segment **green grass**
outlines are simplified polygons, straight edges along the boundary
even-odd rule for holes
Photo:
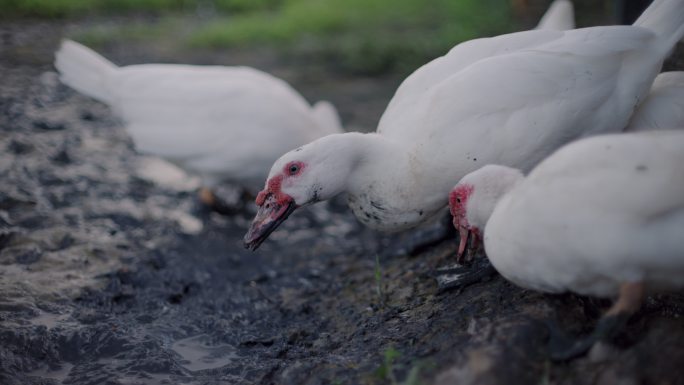
[[[382,271],[379,259],[379,255],[376,254],[375,259],[374,275],[376,286],[376,293],[378,297],[380,305],[384,307],[385,305],[385,295],[383,287],[382,276]]]
[[[383,352],[383,363],[375,370],[375,376],[381,380],[388,382],[392,385],[421,385],[420,377],[421,371],[425,368],[425,364],[421,362],[414,362],[408,372],[404,381],[399,382],[394,372],[397,368],[396,360],[401,357],[402,354],[392,346],[390,346]]]

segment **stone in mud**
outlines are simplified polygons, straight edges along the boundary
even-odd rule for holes
[[[66,125],[62,122],[55,122],[44,120],[38,120],[40,121],[35,121],[32,123],[33,127],[40,130],[49,131],[60,131],[65,129]]]
[[[24,265],[29,265],[36,262],[41,258],[42,252],[40,249],[34,248],[30,248],[32,249],[22,251],[15,255],[15,259],[16,263]]]
[[[0,191],[0,210],[5,210],[10,212],[14,210],[24,210],[32,208],[36,203],[29,195],[23,191],[15,190],[14,192],[4,191]]]
[[[68,164],[72,162],[72,160],[67,150],[63,148],[51,157],[52,161],[58,164],[64,165]]]
[[[16,155],[20,155],[29,153],[33,150],[33,146],[30,144],[17,140],[11,140],[7,147],[7,150],[12,153]]]

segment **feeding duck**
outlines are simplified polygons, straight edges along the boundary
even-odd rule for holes
[[[106,104],[121,118],[138,151],[164,158],[187,172],[201,177],[200,199],[210,206],[218,204],[212,189],[218,182],[227,181],[257,191],[273,162],[285,152],[328,134],[343,132],[337,112],[330,103],[323,101],[311,106],[300,94],[284,81],[261,71],[247,67],[209,66],[170,64],[144,64],[119,67],[85,46],[66,39],[56,53],[55,65],[63,83],[80,92]]]
[[[638,310],[647,293],[684,288],[684,160],[684,131],[673,130],[598,136],[566,145],[542,162],[525,177],[519,170],[499,165],[489,165],[467,175],[456,185],[451,195],[450,207],[462,239],[467,239],[467,232],[483,234],[486,254],[498,272],[512,282],[523,287],[553,293],[569,291],[584,295],[617,299],[598,324],[593,334],[568,344],[552,346],[552,356],[559,360],[568,359],[583,353],[599,340],[613,335],[633,312]]]

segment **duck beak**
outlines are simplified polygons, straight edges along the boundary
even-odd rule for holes
[[[457,254],[457,260],[461,260],[466,248],[468,239],[470,232],[468,228],[464,226],[458,225],[457,227],[456,225],[459,235],[459,244]]]
[[[282,196],[279,203],[274,194],[269,194],[259,208],[257,213],[248,231],[243,240],[245,248],[255,251],[281,223],[285,221],[294,210],[298,207],[292,198],[288,197],[284,200]]]

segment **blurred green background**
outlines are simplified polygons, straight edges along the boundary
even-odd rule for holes
[[[390,71],[407,73],[429,59],[443,54],[457,42],[481,36],[502,33],[516,28],[510,0],[216,0],[0,0],[0,18],[10,18],[83,20],[110,17],[117,18],[117,22],[94,25],[69,36],[95,48],[117,40],[171,40],[182,46],[193,48],[268,47],[293,53],[313,54],[319,58],[333,62],[340,70],[354,73],[375,74]]]

